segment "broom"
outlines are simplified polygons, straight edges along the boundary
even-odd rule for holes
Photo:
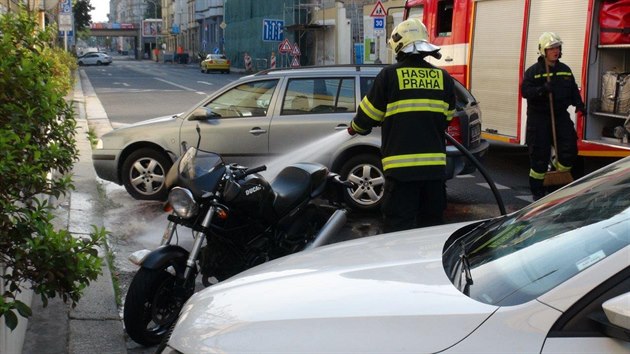
[[[571,171],[559,171],[555,170],[546,172],[543,182],[543,186],[552,186],[565,185],[570,183],[574,180],[570,172]],[[558,153],[557,150],[557,140],[556,135],[555,116],[553,104],[553,99],[552,92],[549,92],[550,115],[551,119],[552,132],[553,142],[553,146],[555,153],[554,160],[557,160]],[[551,82],[550,76],[549,65],[545,62],[546,71],[547,77],[547,82]]]

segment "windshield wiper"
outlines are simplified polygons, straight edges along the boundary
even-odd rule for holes
[[[462,288],[461,283],[462,276],[460,274],[460,291],[466,295],[469,295],[469,289],[473,282],[472,275],[470,269],[470,265],[468,257],[466,250],[466,246],[464,241],[461,241],[461,252],[459,258],[461,269],[462,274],[463,272],[463,278],[465,279],[465,283]]]

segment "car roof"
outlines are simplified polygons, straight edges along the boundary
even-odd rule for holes
[[[357,73],[364,73],[375,76],[388,64],[339,64],[337,65],[305,66],[294,68],[284,68],[266,69],[245,77],[243,78],[260,77],[274,77],[297,76],[311,76],[334,75],[353,75]],[[457,79],[453,78],[455,84],[464,88],[466,88]]]
[[[294,68],[280,68],[263,70],[252,75],[257,77],[264,76],[289,76],[312,75],[323,75],[327,74],[338,75],[342,74],[351,75],[362,72],[364,73],[375,74],[381,71],[386,66],[379,64],[366,64],[358,65],[348,64],[344,65],[309,66]]]

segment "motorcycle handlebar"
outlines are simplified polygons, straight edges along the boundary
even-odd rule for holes
[[[245,170],[245,175],[248,175],[264,171],[267,169],[266,165],[262,165],[260,166]]]
[[[265,171],[267,167],[264,165],[256,167],[249,169],[243,169],[245,168],[238,169],[234,172],[234,176],[237,180],[243,178],[248,175],[260,172]]]
[[[340,175],[334,173],[330,175],[332,176],[334,182],[343,186],[347,188],[356,188],[357,186],[354,182],[347,180],[342,180]]]

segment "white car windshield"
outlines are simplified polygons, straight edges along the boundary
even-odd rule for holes
[[[599,261],[630,244],[630,159],[589,176],[576,185],[565,188],[513,214],[472,225],[453,234],[446,243],[443,256],[445,270],[454,285],[471,298],[493,305],[517,305],[534,299]]]

